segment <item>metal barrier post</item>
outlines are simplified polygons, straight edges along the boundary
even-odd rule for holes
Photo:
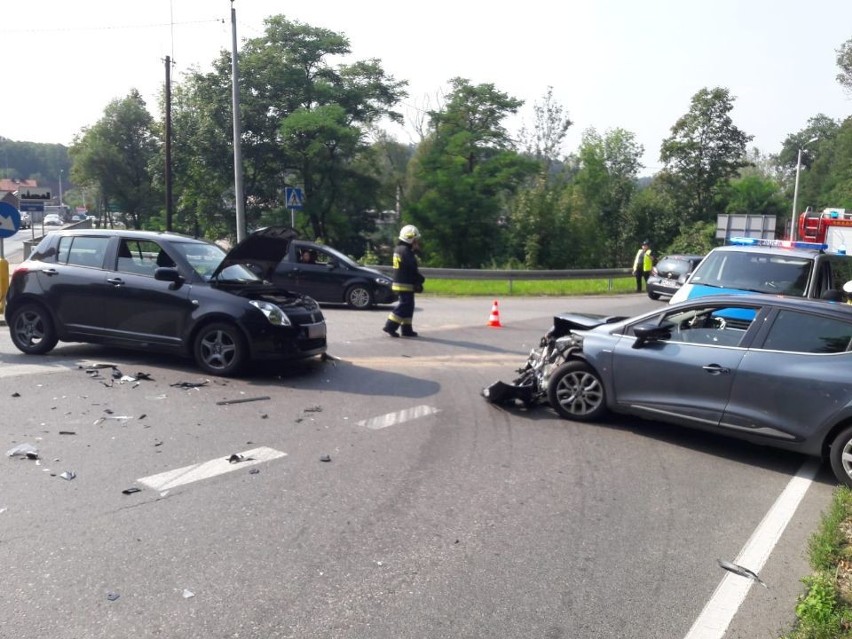
[[[0,315],[5,311],[5,303],[6,293],[9,287],[9,266],[8,262],[5,258],[3,247],[3,239],[0,237]]]

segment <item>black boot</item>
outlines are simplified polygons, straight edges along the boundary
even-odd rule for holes
[[[402,325],[402,337],[413,338],[418,337],[418,333],[414,331],[410,325]]]
[[[389,319],[386,323],[382,330],[390,336],[395,338],[399,337],[397,332],[398,324]]]

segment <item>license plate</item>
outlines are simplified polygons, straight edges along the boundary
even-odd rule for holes
[[[308,339],[326,338],[326,323],[317,323],[313,324],[306,325]]]
[[[673,280],[663,279],[661,279],[659,283],[663,286],[666,287],[677,287],[677,282]]]

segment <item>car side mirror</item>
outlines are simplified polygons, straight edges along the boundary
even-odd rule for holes
[[[632,348],[642,348],[648,342],[655,342],[670,339],[672,334],[670,325],[660,325],[653,323],[647,324],[641,324],[634,327],[633,332],[636,338]]]
[[[154,273],[155,280],[171,282],[174,286],[175,289],[182,284],[184,280],[177,268],[171,267],[158,267]]]

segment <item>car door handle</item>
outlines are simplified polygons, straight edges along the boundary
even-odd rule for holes
[[[54,268],[43,268],[41,272],[49,276],[57,275],[58,274],[58,270]]]
[[[124,284],[124,280],[119,277],[115,277],[117,278],[109,278],[105,281],[116,286],[119,286]]]
[[[704,370],[713,375],[725,374],[729,374],[731,372],[729,368],[721,366],[717,364],[710,364],[702,367]]]

